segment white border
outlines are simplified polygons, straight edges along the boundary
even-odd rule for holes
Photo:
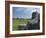
[[[42,6],[30,5],[20,5],[14,4],[10,4],[10,34],[17,34],[28,33],[37,33],[42,32],[42,14],[43,16],[42,11]],[[40,30],[31,30],[19,31],[12,31],[12,7],[29,7],[40,8]]]

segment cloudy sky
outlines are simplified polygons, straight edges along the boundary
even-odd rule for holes
[[[32,13],[36,11],[40,12],[40,9],[39,8],[35,8],[27,7],[13,7],[12,11],[13,9],[13,18],[18,18],[16,17],[21,18],[31,18],[32,17]]]

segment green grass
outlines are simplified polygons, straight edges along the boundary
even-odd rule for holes
[[[24,19],[25,20],[21,19],[22,20],[18,19],[14,19],[13,22],[13,29],[11,30],[15,31],[13,30],[18,30],[19,23],[20,24],[28,24],[26,23],[30,20]]]

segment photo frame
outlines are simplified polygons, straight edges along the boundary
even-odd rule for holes
[[[40,3],[32,2],[27,2],[13,1],[5,1],[5,36],[8,37],[12,37],[25,36],[29,36],[40,35],[44,35],[45,33],[45,7],[44,3]],[[36,22],[36,20],[37,20],[37,21]]]

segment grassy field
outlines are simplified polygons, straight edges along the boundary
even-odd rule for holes
[[[26,23],[30,20],[26,19],[20,19],[22,20],[18,19],[14,19],[13,22],[13,29],[11,30],[15,31],[13,30],[18,30],[19,23],[20,24],[28,24]]]

